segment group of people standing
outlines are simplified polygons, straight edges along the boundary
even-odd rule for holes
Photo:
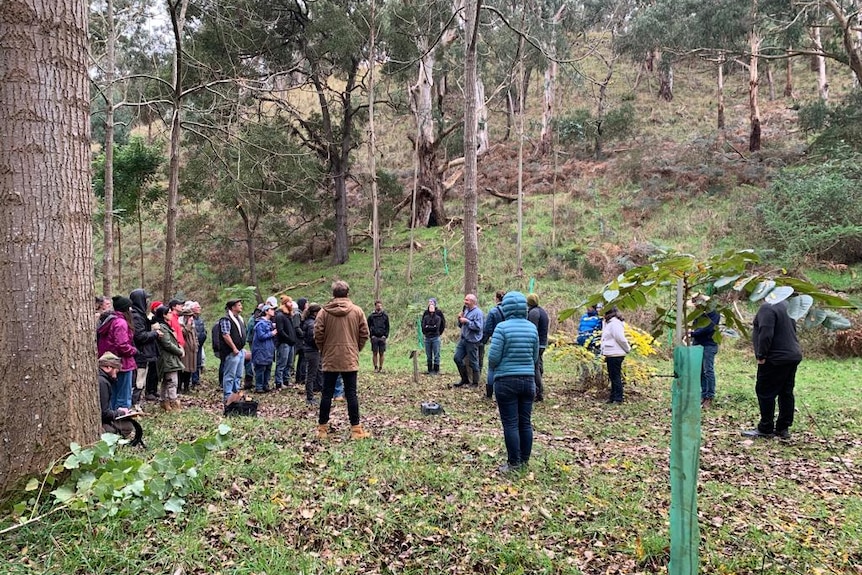
[[[127,297],[120,295],[110,298],[96,297],[96,338],[100,368],[119,366],[116,370],[100,369],[100,378],[105,379],[111,395],[106,405],[110,411],[129,410],[138,405],[142,398],[159,402],[164,411],[174,411],[182,409],[177,393],[186,393],[199,382],[204,359],[203,344],[208,336],[201,315],[201,305],[194,301],[171,300],[166,305],[157,300],[148,305],[149,294],[144,289],[135,289]],[[103,410],[103,419],[112,416]]]

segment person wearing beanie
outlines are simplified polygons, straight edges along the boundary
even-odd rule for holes
[[[113,425],[116,417],[127,414],[131,411],[126,407],[111,408],[111,394],[116,384],[116,379],[121,367],[122,363],[120,358],[111,352],[106,352],[98,358],[98,374],[97,378],[99,389],[99,393],[101,416],[101,421],[104,431],[112,433],[117,433],[120,431]]]
[[[121,366],[112,389],[110,409],[115,410],[120,407],[131,408],[132,404],[132,372],[137,369],[135,358],[139,350],[133,345],[134,336],[133,320],[130,310],[133,302],[125,296],[114,296],[112,299],[114,310],[103,315],[102,320],[97,328],[97,350],[99,358],[108,351],[120,358]]]
[[[171,317],[174,313],[174,309],[163,305],[156,309],[153,320],[160,326],[160,337],[158,341],[160,348],[160,354],[157,363],[158,376],[161,383],[160,395],[161,399],[161,406],[164,411],[168,412],[181,410],[181,405],[177,396],[177,389],[179,378],[179,374],[183,369],[183,359],[184,351],[177,341],[174,331],[170,327]]]
[[[539,337],[539,357],[535,367],[536,402],[541,402],[544,398],[543,373],[543,355],[547,347],[549,326],[549,317],[547,313],[539,304],[539,298],[535,293],[531,293],[527,297],[528,310],[527,319],[536,326]]]
[[[428,301],[428,305],[421,318],[421,328],[423,336],[427,363],[428,375],[439,375],[441,338],[446,326],[444,313],[439,309],[436,298],[431,297]]]
[[[294,353],[298,343],[298,339],[292,316],[293,311],[292,306],[293,302],[291,296],[281,295],[280,304],[276,311],[274,320],[277,331],[276,346],[276,364],[274,378],[275,391],[279,391],[284,387],[289,386],[291,381],[291,371]]]
[[[197,370],[197,361],[199,345],[197,335],[197,331],[194,320],[194,301],[188,300],[182,306],[179,320],[183,337],[183,341],[180,344],[184,351],[183,362],[184,366],[179,375],[179,384],[178,389],[179,393],[186,394],[190,392],[192,376]]]

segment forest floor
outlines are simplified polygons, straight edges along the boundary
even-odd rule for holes
[[[534,408],[535,445],[528,470],[503,476],[496,469],[506,458],[496,406],[477,390],[454,390],[447,349],[442,376],[412,379],[404,348],[391,350],[391,368],[381,374],[372,373],[365,353],[359,381],[362,421],[374,437],[351,442],[344,403],[335,403],[331,420],[336,432],[325,442],[315,438],[317,410],[306,407],[301,389],[261,395],[258,418],[222,418],[219,392],[211,381],[183,400],[185,411],[166,415],[148,403],[146,458],[211,431],[223,420],[233,427],[228,448],[211,454],[200,469],[199,484],[182,513],[155,522],[141,517],[114,517],[95,524],[87,512],[60,511],[49,520],[3,536],[0,554],[4,574],[103,574],[114,573],[227,574],[322,573],[390,574],[615,573],[665,573],[669,556],[669,502],[670,380],[657,378],[646,385],[628,387],[626,404],[605,406],[606,388],[581,389],[566,362],[548,357],[547,400]],[[754,368],[746,352],[727,348],[718,357],[718,399],[703,415],[698,505],[701,574],[862,573],[862,480],[862,416],[858,385],[861,361],[803,361],[797,383],[798,411],[791,441],[749,440],[739,433],[755,424],[757,411],[753,388]],[[446,414],[426,417],[420,411],[422,401],[439,401]],[[672,371],[667,359],[654,361],[659,374]]]

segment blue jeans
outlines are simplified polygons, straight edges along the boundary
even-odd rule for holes
[[[345,386],[342,374],[340,372],[337,376],[334,389],[334,397],[338,398],[345,396]]]
[[[457,366],[471,369],[478,372],[480,370],[479,363],[479,342],[469,342],[461,337],[456,348],[455,354],[453,359]]]
[[[293,353],[294,347],[286,343],[280,343],[277,347],[276,364],[274,380],[276,388],[280,388],[283,384],[290,384]]]
[[[272,367],[271,363],[266,364],[257,364],[254,366],[255,380],[255,392],[267,392],[269,389],[269,380]]]
[[[535,393],[534,375],[520,375],[496,377],[494,381],[494,390],[496,394],[507,454],[507,463],[513,467],[527,464],[530,458],[533,441],[533,430],[531,422],[531,415]]]
[[[703,346],[703,355],[701,375],[701,399],[711,399],[715,397],[716,378],[714,368],[715,357],[718,352],[718,346],[714,345]]]
[[[434,365],[440,365],[440,349],[441,347],[440,336],[435,337],[429,337],[425,338],[425,348],[426,358]]]
[[[236,355],[229,353],[222,361],[224,366],[223,377],[223,394],[225,402],[232,393],[237,393],[241,389],[245,365],[244,351],[240,350]]]
[[[120,407],[126,408],[130,408],[132,404],[132,371],[122,371],[118,373],[116,382],[113,387],[113,391],[111,397],[111,409],[115,410]]]

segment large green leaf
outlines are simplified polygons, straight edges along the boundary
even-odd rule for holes
[[[841,315],[836,312],[830,310],[826,310],[825,313],[826,316],[822,324],[826,329],[833,330],[839,330],[848,329],[852,326],[850,320]]]
[[[767,296],[768,293],[776,286],[776,282],[772,280],[762,280],[756,287],[752,292],[749,297],[749,301],[755,302],[760,300]]]
[[[813,305],[813,298],[807,294],[803,294],[789,299],[787,303],[787,312],[790,317],[795,320],[799,320],[806,316],[806,315]]]
[[[765,302],[773,305],[785,300],[793,294],[794,290],[791,286],[777,286],[770,291],[764,298]]]
[[[826,316],[825,310],[813,308],[812,307],[806,315],[803,322],[803,327],[807,329],[813,328],[821,324],[825,320]]]

